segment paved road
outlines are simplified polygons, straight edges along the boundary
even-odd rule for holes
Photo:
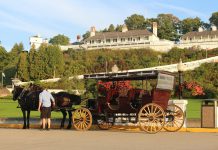
[[[0,128],[0,150],[41,150],[45,149],[50,150],[69,150],[67,149],[76,150],[150,150],[148,149],[155,150],[218,150],[218,133],[199,133],[181,132],[173,133],[165,132],[161,132],[157,134],[147,134],[143,132],[114,131],[87,131],[83,132],[72,130],[60,130],[40,131],[37,129],[24,130],[22,129],[6,129]]]

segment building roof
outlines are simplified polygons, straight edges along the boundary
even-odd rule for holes
[[[203,37],[214,36],[214,35],[218,36],[218,30],[216,31],[205,31],[199,32],[193,31],[195,32],[189,32],[182,36],[182,39],[187,38],[199,37]]]
[[[87,38],[87,39],[84,40],[86,41],[91,40],[95,40],[108,39],[120,37],[118,38],[124,38],[136,36],[143,36],[141,35],[146,36],[144,35],[149,36],[153,34],[154,33],[152,33],[147,30],[129,30],[131,31],[121,32],[103,32],[95,33],[95,36]]]

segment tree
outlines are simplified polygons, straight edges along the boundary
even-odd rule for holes
[[[177,27],[180,21],[177,17],[171,14],[159,14],[157,18],[158,24],[158,37],[160,37],[162,39],[166,39],[176,41],[174,40],[178,40]]]
[[[218,12],[215,12],[211,14],[213,15],[209,18],[210,24],[213,24],[218,27]]]
[[[134,14],[132,15],[126,19],[124,21],[127,26],[129,30],[142,29],[146,28],[144,26],[145,19],[143,15]]]
[[[24,52],[21,52],[17,67],[17,77],[23,81],[28,81],[29,79],[28,67],[27,52],[23,51]]]
[[[112,32],[115,31],[115,28],[113,24],[110,24],[109,29],[108,27],[108,32]]]
[[[201,25],[204,29],[205,30],[210,30],[211,26],[210,24],[202,21],[201,24]]]
[[[2,72],[3,71],[5,66],[9,63],[8,60],[8,54],[5,49],[4,47],[0,46],[0,72]]]
[[[49,76],[48,78],[57,77],[61,77],[64,71],[64,63],[63,54],[61,50],[58,46],[53,46],[51,45],[47,47],[46,52],[48,59],[47,65],[45,69],[46,74],[50,75]]]
[[[68,37],[64,35],[58,34],[59,35],[55,36],[54,37],[50,39],[49,43],[53,44],[54,45],[67,45],[71,42],[70,41],[69,37]]]
[[[9,54],[10,56],[11,61],[15,63],[12,64],[16,63],[15,64],[18,62],[18,57],[16,56],[20,56],[19,55],[24,49],[24,47],[22,43],[16,44],[18,43],[16,43],[11,50]]]
[[[183,20],[182,20],[181,24],[181,28],[182,34],[186,34],[187,32],[198,31],[198,29],[201,25],[201,21],[200,18],[196,17],[197,18],[187,18]]]
[[[34,45],[33,45],[30,50],[28,56],[28,61],[29,65],[28,69],[29,71],[29,76],[31,80],[34,80],[34,77],[36,72],[35,68],[36,70],[35,65],[35,63],[38,63],[34,61],[36,56],[37,56],[37,52]]]
[[[122,25],[117,25],[115,29],[115,31],[121,32],[122,30]]]
[[[90,37],[90,31],[87,31],[86,33],[82,35],[83,37],[83,39],[88,39],[86,38]]]

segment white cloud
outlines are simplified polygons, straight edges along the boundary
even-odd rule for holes
[[[184,13],[188,15],[188,16],[197,17],[204,18],[204,19],[209,17],[207,16],[203,13],[193,10],[182,7],[172,5],[166,4],[155,2],[154,5],[156,5],[156,6],[165,8],[170,9]]]

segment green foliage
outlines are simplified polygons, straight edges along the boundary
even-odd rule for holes
[[[17,77],[23,81],[27,81],[29,80],[28,65],[27,56],[27,52],[22,52],[20,55],[20,56],[17,67]]]
[[[108,27],[108,32],[112,32],[115,31],[115,28],[113,24],[109,24],[111,25]]]
[[[83,37],[83,39],[85,39],[89,37],[90,35],[90,31],[86,31],[86,33],[82,35]]]
[[[212,15],[209,19],[210,23],[213,24],[218,27],[218,12],[214,12],[213,14],[212,12]]]
[[[53,44],[54,45],[67,45],[71,42],[70,41],[69,37],[68,37],[64,35],[59,34],[50,39],[49,43]]]
[[[3,72],[5,67],[8,63],[7,58],[8,60],[8,54],[5,49],[4,47],[0,46],[0,72]]]
[[[159,14],[157,18],[158,24],[158,37],[160,37],[162,39],[166,39],[174,41],[179,39],[178,38],[177,27],[180,21],[177,17],[172,15],[173,14]]]
[[[121,32],[122,30],[122,25],[117,25],[115,29],[115,31]]]
[[[197,18],[187,18],[183,20],[182,19],[181,26],[181,33],[186,34],[187,32],[198,31],[198,29],[201,25],[201,21],[200,18],[196,17]]]
[[[218,63],[212,63],[208,64],[204,64],[197,68],[193,71],[189,71],[184,73],[185,77],[184,77],[186,81],[196,81],[203,87],[205,94],[204,96],[201,96],[201,98],[217,98],[218,96]]]
[[[127,26],[129,30],[142,29],[146,28],[144,26],[145,19],[143,15],[134,14],[132,15],[131,16],[126,18],[124,21]]]

